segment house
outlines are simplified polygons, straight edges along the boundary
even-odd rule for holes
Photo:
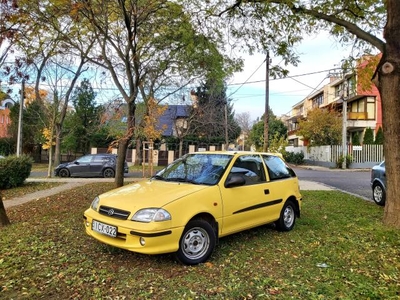
[[[11,122],[10,116],[10,108],[14,105],[14,101],[10,99],[5,99],[1,101],[0,102],[0,138],[3,138],[8,136],[8,126]]]
[[[330,82],[292,107],[290,115],[285,118],[288,129],[288,137],[289,145],[297,147],[300,146],[307,146],[308,142],[302,140],[302,137],[297,135],[299,120],[303,119],[307,119],[307,112],[316,108],[334,110],[343,114],[343,107],[347,107],[346,114],[347,143],[350,144],[353,136],[357,135],[362,142],[366,128],[374,129],[375,134],[382,125],[382,105],[379,92],[374,85],[366,86],[360,82],[359,72],[364,66],[369,57],[367,57],[359,63],[358,71],[340,76],[330,76]]]
[[[159,118],[158,127],[161,128],[165,128],[162,135],[166,137],[176,137],[181,136],[181,132],[183,129],[187,129],[187,121],[189,117],[191,112],[192,106],[188,105],[168,105],[167,108]]]

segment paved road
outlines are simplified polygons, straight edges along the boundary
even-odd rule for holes
[[[372,191],[370,185],[370,170],[368,169],[356,170],[352,169],[348,170],[332,169],[318,167],[306,166],[308,167],[298,167],[293,167],[300,180],[304,180],[316,182],[324,184],[346,192],[360,196],[365,199],[372,200]]]

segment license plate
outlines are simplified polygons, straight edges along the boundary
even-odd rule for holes
[[[92,223],[92,230],[102,234],[107,235],[112,237],[116,237],[117,235],[117,227],[102,223],[95,220],[93,220]]]

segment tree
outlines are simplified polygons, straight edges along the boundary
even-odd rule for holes
[[[96,46],[88,56],[92,64],[96,65],[102,72],[110,78],[127,105],[127,118],[125,134],[118,140],[118,157],[115,184],[120,187],[123,183],[123,167],[128,145],[134,136],[136,123],[135,119],[136,105],[138,98],[145,102],[152,98],[160,99],[170,94],[173,87],[178,90],[197,79],[203,77],[208,73],[217,78],[223,78],[235,69],[229,67],[229,60],[218,52],[215,41],[209,40],[203,35],[198,34],[187,15],[179,4],[163,0],[139,1],[135,0],[121,1],[112,1],[106,0],[78,2],[73,10],[76,23],[81,25],[95,36]],[[70,1],[65,1],[65,7],[70,7]]]
[[[84,153],[84,154],[89,153],[93,134],[98,130],[100,123],[99,110],[96,106],[95,99],[96,95],[88,79],[84,79],[78,87],[76,87],[71,98],[74,106],[74,112],[70,113],[66,120],[65,132],[62,144],[66,149]]]
[[[287,129],[283,122],[275,116],[275,115],[269,107],[269,120],[268,143],[269,146],[268,151],[272,151],[272,145],[276,146],[277,142],[282,139],[287,137]],[[250,133],[250,142],[257,147],[255,149],[262,150],[264,143],[264,116],[262,116],[260,120],[256,123],[253,126]]]
[[[363,144],[374,144],[374,140],[373,131],[369,126],[365,131],[363,140]]]
[[[196,115],[192,123],[192,134],[207,141],[214,141],[218,140],[225,143],[227,148],[229,143],[235,140],[240,134],[240,128],[234,118],[233,106],[230,99],[227,98],[226,93],[226,86],[222,83],[213,82],[209,80],[197,88],[194,94],[196,98],[192,113]]]
[[[400,159],[398,161],[400,140],[400,124],[397,113],[400,108],[398,97],[400,93],[400,73],[399,69],[400,53],[400,42],[398,38],[400,31],[400,0],[375,0],[311,1],[283,0],[254,0],[244,1],[238,0],[227,4],[223,0],[208,1],[209,5],[204,7],[203,2],[194,0],[186,5],[197,12],[192,16],[200,22],[205,16],[211,14],[218,17],[214,29],[218,31],[229,27],[230,39],[234,41],[236,45],[244,45],[251,53],[258,50],[263,52],[270,51],[277,56],[282,56],[284,64],[290,63],[296,65],[298,58],[295,51],[295,47],[305,36],[325,30],[338,39],[339,43],[352,45],[357,58],[364,54],[381,52],[381,58],[372,79],[379,91],[382,100],[384,133],[385,138],[384,149],[386,159],[387,189],[387,198],[383,220],[386,225],[394,226],[400,229],[400,201],[398,197],[400,186]],[[241,39],[245,43],[238,43],[233,37]]]
[[[244,140],[242,141],[243,145],[243,150],[247,149],[246,148],[245,145],[247,139],[250,135],[250,131],[251,131],[253,124],[254,126],[254,121],[251,120],[251,117],[249,112],[242,112],[244,113],[235,114],[235,119],[239,126],[240,126],[242,134],[243,134]]]
[[[379,145],[383,145],[384,143],[384,139],[382,127],[379,127],[379,128],[376,134],[375,140],[375,144]]]
[[[331,145],[335,145],[340,144],[341,139],[342,127],[342,118],[338,113],[334,111],[330,111],[317,108],[307,113],[307,120],[299,120],[299,126],[298,135],[302,136],[304,140],[309,141],[311,146]]]

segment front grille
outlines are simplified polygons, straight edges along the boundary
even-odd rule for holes
[[[115,208],[104,206],[100,206],[99,213],[110,217],[119,219],[126,220],[130,214],[130,212],[128,211],[126,211]]]

